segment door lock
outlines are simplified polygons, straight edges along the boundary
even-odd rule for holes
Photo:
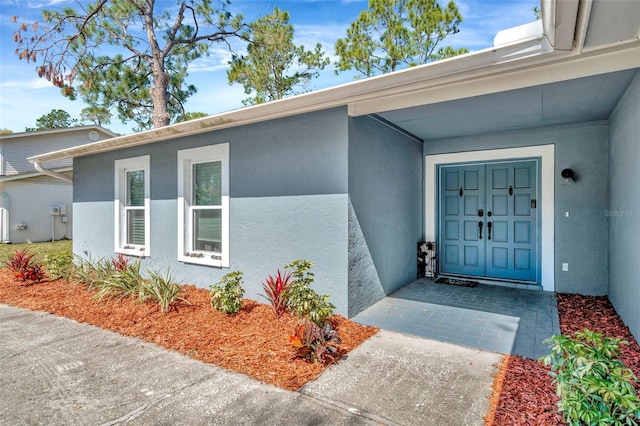
[[[479,209],[478,211],[478,215],[479,217],[483,217],[484,215],[484,211],[483,209]]]

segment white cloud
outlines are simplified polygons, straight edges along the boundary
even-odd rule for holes
[[[52,83],[42,78],[35,78],[37,79],[25,80],[12,80],[4,81],[0,82],[0,88],[12,88],[28,90],[31,89],[42,89],[52,87]]]

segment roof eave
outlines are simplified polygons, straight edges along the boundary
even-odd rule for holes
[[[118,136],[118,135],[103,127],[96,125],[89,125],[85,126],[78,126],[52,129],[40,130],[29,132],[9,133],[4,135],[0,135],[0,139],[5,140],[21,138],[27,138],[37,136],[43,136],[60,133],[93,130],[97,131],[105,135],[110,137],[114,137]]]
[[[405,92],[407,87],[436,85],[444,79],[450,80],[465,79],[490,71],[491,66],[503,63],[511,63],[517,60],[549,53],[553,50],[546,36],[540,35],[501,46],[494,47],[452,58],[337,86],[284,99],[248,107],[142,132],[43,154],[27,158],[31,163],[37,163],[89,155],[130,147],[227,128],[340,106],[352,106],[358,102],[369,100],[376,97]]]

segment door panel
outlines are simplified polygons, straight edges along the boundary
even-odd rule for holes
[[[441,177],[443,189],[440,193],[440,212],[441,224],[440,233],[443,237],[440,246],[440,254],[442,252],[441,269],[453,274],[463,274],[481,276],[485,273],[485,253],[483,241],[480,237],[478,210],[484,209],[485,175],[485,168],[476,166],[443,169]]]
[[[524,161],[526,162],[491,164],[487,165],[488,186],[487,203],[487,214],[492,213],[487,218],[487,228],[491,224],[492,231],[491,239],[487,238],[487,277],[528,281],[536,281],[536,256],[537,240],[535,236],[537,228],[537,209],[531,209],[531,203],[536,197],[537,166],[535,161]]]
[[[448,274],[528,281],[536,281],[538,264],[537,241],[537,209],[533,203],[537,196],[537,161],[522,161],[465,166],[448,166],[440,168],[440,206],[439,227],[441,260],[440,265],[441,272]]]

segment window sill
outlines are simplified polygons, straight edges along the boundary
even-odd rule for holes
[[[185,263],[222,268],[229,267],[228,262],[225,262],[221,259],[212,259],[210,255],[203,255],[202,257],[194,256],[189,256],[183,255],[179,256],[178,260]]]
[[[149,257],[149,253],[147,252],[145,247],[135,246],[131,248],[125,247],[118,248],[115,250],[117,254],[118,253],[130,256],[138,257],[142,258],[147,257]]]

